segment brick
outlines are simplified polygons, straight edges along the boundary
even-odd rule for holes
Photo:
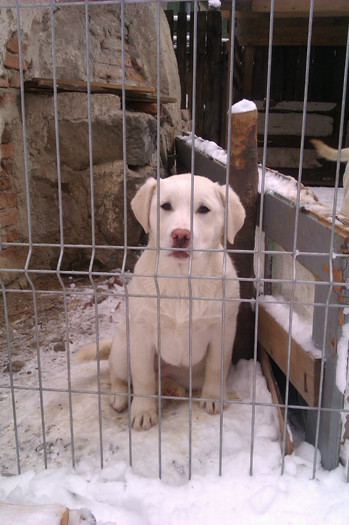
[[[13,93],[6,92],[1,96],[0,97],[0,106],[4,106],[9,103],[16,103],[18,99],[18,98],[17,94]],[[7,80],[8,82],[8,79]]]
[[[13,160],[11,159],[1,159],[1,175],[2,175],[4,171],[7,175],[10,175],[12,171],[13,164]]]
[[[11,184],[12,185],[10,177],[7,175],[6,175],[4,170],[2,170],[0,174],[0,191],[5,191],[11,188]]]
[[[4,209],[15,208],[17,205],[17,195],[14,193],[4,193],[0,194],[0,209]]]
[[[12,138],[12,134],[11,131],[10,126],[6,125],[4,129],[2,134],[2,138],[1,140],[2,144],[6,144],[11,142]]]
[[[9,159],[13,157],[13,144],[11,143],[7,143],[5,144],[1,144],[1,159]]]
[[[126,80],[135,82],[144,83],[145,81],[144,77],[140,74],[132,69],[127,69],[126,72]]]
[[[18,38],[11,38],[6,44],[6,49],[12,53],[17,54],[19,53],[19,45]],[[26,43],[22,42],[22,52],[24,53],[27,49],[28,45]]]
[[[18,215],[18,210],[16,209],[10,209],[12,210],[7,210],[0,212],[0,224],[1,228],[2,228],[15,225],[17,223]]]
[[[16,248],[15,246],[12,246],[8,247],[6,249],[0,250],[0,257],[7,258],[14,257],[16,254]],[[3,238],[2,240],[4,242],[5,242]]]
[[[1,77],[0,80],[0,87],[3,88],[8,88],[9,86],[9,81],[7,77]]]
[[[6,55],[4,62],[4,66],[8,69],[20,70],[20,63],[19,56],[17,55],[12,54],[8,52]],[[27,61],[23,60],[23,70],[26,70],[28,67]]]
[[[20,88],[20,75],[19,71],[15,70],[9,70],[9,78],[8,76],[9,82],[9,87],[16,88]]]
[[[120,67],[102,63],[97,63],[99,64],[95,64],[95,76],[102,79],[120,80],[122,77],[122,68]]]
[[[2,242],[13,242],[19,239],[18,231],[15,229],[9,229],[4,232],[2,230],[1,234],[1,238]]]

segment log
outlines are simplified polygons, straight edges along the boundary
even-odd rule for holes
[[[8,525],[17,525],[20,523],[24,525],[34,524],[57,525],[69,525],[69,508],[59,505],[23,505],[0,503],[0,523]]]
[[[68,525],[73,522],[76,525],[95,525],[96,521],[91,512],[86,509],[72,510],[62,505],[57,504],[37,505],[22,505],[16,504],[0,503],[0,523],[3,525],[63,525]]]
[[[257,128],[258,110],[254,110],[236,113],[232,112],[231,133],[230,167],[229,179],[230,185],[238,195],[245,209],[246,217],[244,225],[236,236],[233,248],[237,250],[251,250],[253,253],[234,253],[233,258],[239,278],[254,279],[253,252],[255,245],[255,233],[257,214],[258,190]],[[238,316],[237,331],[233,355],[234,363],[241,358],[249,359],[253,356],[254,346],[254,323],[255,317],[250,302],[242,302]],[[255,300],[255,290],[253,281],[240,281],[240,288],[241,298]]]

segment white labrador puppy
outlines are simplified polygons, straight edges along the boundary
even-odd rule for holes
[[[343,177],[344,196],[341,211],[342,214],[349,218],[349,148],[341,149],[341,162],[347,162],[346,168]],[[311,141],[317,151],[318,155],[328,160],[337,161],[338,154],[338,150],[330,147],[320,140],[316,139],[311,140]]]
[[[148,245],[135,265],[134,276],[129,287],[129,333],[130,363],[133,397],[131,418],[134,429],[145,430],[157,423],[156,377],[159,352],[161,357],[161,375],[171,379],[185,387],[189,386],[190,349],[191,347],[192,389],[202,388],[201,405],[209,413],[219,413],[221,405],[221,373],[222,347],[224,352],[223,395],[226,400],[226,379],[231,361],[239,302],[239,285],[234,267],[229,257],[221,252],[225,221],[225,206],[228,206],[227,237],[231,244],[244,222],[245,211],[238,197],[229,186],[226,204],[226,188],[200,176],[194,176],[193,195],[193,212],[191,225],[191,175],[185,174],[160,180],[159,199],[156,179],[151,178],[141,187],[131,202],[133,212],[149,237]],[[111,404],[118,412],[128,407],[127,390],[128,368],[126,319],[118,325],[114,340],[102,342],[100,346],[100,358],[109,358],[112,391]],[[96,345],[90,345],[80,350],[78,360],[96,359]],[[160,250],[157,250],[157,238],[158,210],[160,214]],[[222,328],[223,298],[235,300],[225,300],[225,324]],[[160,308],[160,322],[158,327],[158,303]],[[190,317],[192,321],[192,328],[190,333]],[[225,341],[222,346],[222,333]]]

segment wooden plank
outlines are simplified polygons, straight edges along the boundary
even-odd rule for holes
[[[125,90],[126,100],[130,100],[142,102],[156,102],[157,100],[156,88],[148,86],[127,86]],[[56,79],[57,92],[78,92],[87,93],[87,81],[82,80],[64,79]],[[34,78],[24,82],[24,87],[26,91],[40,91],[52,93],[53,91],[53,78]],[[122,85],[120,84],[97,82],[90,82],[90,90],[91,94],[104,93],[109,94],[122,95]],[[160,96],[161,103],[174,103],[178,99],[165,95]]]
[[[292,338],[291,345],[290,368],[290,380],[293,385],[305,400],[309,406],[315,407],[318,405],[320,377],[321,358],[317,358],[307,351]],[[287,375],[288,349],[289,334],[262,305],[259,308],[258,340],[261,345],[268,353],[283,372]]]
[[[282,405],[284,402],[281,395],[279,388],[274,375],[267,352],[261,347],[259,347],[259,358],[264,376],[266,380],[268,388],[271,394],[272,398],[272,402],[278,405]],[[277,411],[280,430],[281,444],[281,448],[283,445],[284,438],[285,418],[285,409],[280,406],[276,406]],[[288,455],[292,454],[294,450],[294,444],[287,425],[286,430],[286,441],[285,454]]]
[[[346,45],[347,35],[347,30],[349,18],[345,17],[338,18],[334,17],[322,18],[314,19],[312,33],[312,45],[328,46],[335,45]],[[306,45],[308,36],[308,18],[277,18],[274,20],[273,41],[273,46],[282,45],[290,46],[299,45]],[[236,35],[240,46],[267,46],[269,41],[269,18],[262,15],[238,20],[236,31]]]
[[[336,304],[340,299],[341,292],[333,289],[328,299],[329,286],[315,287],[313,327],[313,339],[321,349],[325,335],[325,378],[321,406],[325,408],[331,408],[335,410],[321,412],[319,439],[318,445],[321,452],[321,462],[324,468],[330,470],[337,467],[342,433],[342,420],[340,410],[344,408],[344,397],[337,387],[337,369],[338,365],[337,354],[337,345],[342,334],[341,327],[343,320],[343,310],[339,308],[329,308],[326,319],[326,310],[324,306],[329,298],[329,304]],[[307,415],[306,430],[306,440],[315,445],[318,414],[312,411]],[[349,264],[343,260],[344,272],[344,280],[349,281]],[[348,305],[349,292],[347,288],[346,295],[343,299],[343,306]]]
[[[254,59],[255,47],[250,45],[245,47],[245,50],[243,60],[243,77],[242,90],[243,98],[247,98],[250,99],[252,95],[252,91],[254,68]]]
[[[316,0],[314,3],[314,12],[315,16],[323,15],[321,16],[327,16],[331,13],[347,15],[348,13],[348,0]],[[304,15],[309,13],[310,2],[305,0],[274,0],[274,13],[291,14],[296,15],[300,13]],[[252,4],[251,8],[252,12],[257,12],[266,13],[270,12],[270,0],[252,0]]]
[[[309,15],[310,0],[274,0],[274,17],[280,17],[291,16],[293,17]],[[348,0],[316,0],[314,3],[314,16],[319,17],[348,15]],[[249,16],[253,13],[266,14],[270,12],[270,0],[236,0],[236,17]],[[221,0],[221,10],[231,10],[231,0]]]

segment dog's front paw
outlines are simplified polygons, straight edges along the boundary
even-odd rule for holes
[[[152,426],[156,425],[158,420],[156,406],[154,400],[150,399],[146,399],[134,398],[131,408],[132,425],[135,430],[149,430]]]
[[[203,392],[201,397],[208,399],[215,399],[213,400],[204,400],[200,401],[200,407],[206,410],[207,413],[212,414],[219,414],[221,411],[221,407],[223,407],[223,409],[227,408],[227,403],[221,403],[219,397],[220,399],[220,395],[213,395],[207,394]]]
[[[126,408],[128,404],[128,400],[127,396],[117,395],[113,395],[109,397],[109,402],[110,404],[116,411],[121,412],[126,409]]]

